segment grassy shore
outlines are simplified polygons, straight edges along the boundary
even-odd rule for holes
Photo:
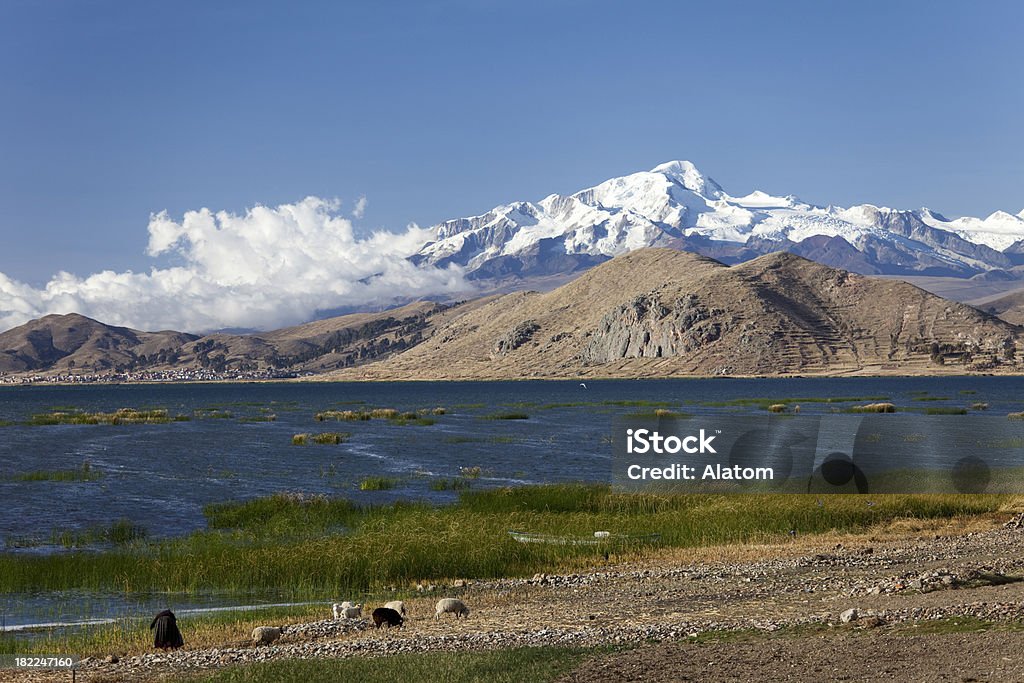
[[[208,529],[182,538],[136,544],[123,549],[38,556],[7,554],[0,557],[0,592],[73,589],[127,592],[272,591],[297,600],[329,600],[334,595],[353,594],[458,577],[492,578],[571,568],[591,563],[608,549],[597,546],[520,544],[511,539],[508,530],[558,535],[591,536],[597,529],[634,537],[658,533],[664,546],[680,547],[765,541],[789,535],[855,529],[901,517],[928,518],[976,514],[996,510],[1004,499],[996,496],[873,496],[869,506],[863,497],[834,495],[821,498],[787,495],[621,495],[602,485],[554,485],[462,492],[456,504],[438,507],[425,503],[403,502],[362,508],[346,500],[316,496],[279,495],[243,502],[207,506]],[[613,553],[640,552],[644,548],[614,547]]]

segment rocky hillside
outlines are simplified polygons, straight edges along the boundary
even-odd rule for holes
[[[995,315],[1012,324],[1019,325],[1024,325],[1024,290],[1018,290],[997,298],[987,300],[982,304],[977,304],[978,308],[993,315]]]
[[[179,348],[196,340],[198,336],[170,331],[151,333],[107,325],[77,314],[46,316],[0,334],[0,372],[13,373],[29,371],[44,371],[53,368],[85,371],[97,367],[114,367],[133,363],[140,356],[159,356],[162,350]]]
[[[871,278],[824,266],[789,253],[770,254],[733,267],[691,253],[656,248],[637,250],[596,267],[570,283],[547,293],[523,292],[504,295],[436,329],[426,342],[381,362],[327,376],[338,379],[420,378],[425,379],[556,377],[573,378],[594,376],[637,377],[697,375],[767,375],[797,373],[930,373],[1019,370],[1020,329],[969,306],[952,302],[900,281]]]
[[[435,328],[487,301],[487,299],[452,306],[421,302],[382,312],[341,316],[265,333],[249,334],[213,334],[201,336],[169,331],[152,333],[110,326],[76,314],[47,316],[0,334],[0,373],[83,374],[103,374],[113,372],[159,372],[184,368],[200,369],[212,373],[247,372],[271,369],[314,373],[359,365],[384,358],[415,346],[432,333]]]

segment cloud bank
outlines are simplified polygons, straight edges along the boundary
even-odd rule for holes
[[[351,220],[339,216],[340,203],[311,196],[299,202],[272,207],[257,206],[240,215],[203,209],[188,212],[177,222],[166,211],[150,216],[147,254],[152,257],[170,256],[175,265],[143,273],[103,271],[83,278],[59,271],[43,288],[35,288],[0,275],[0,331],[50,313],[80,313],[107,323],[147,330],[172,329],[197,332],[226,328],[270,329],[308,321],[320,312],[343,307],[386,304],[401,299],[453,293],[469,289],[459,268],[416,267],[406,259],[434,236],[432,231],[411,224],[402,234],[381,231],[364,238],[355,237]],[[365,210],[365,200],[356,204],[358,214]]]

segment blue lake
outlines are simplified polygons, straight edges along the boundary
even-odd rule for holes
[[[208,503],[251,498],[284,491],[343,496],[367,505],[405,499],[451,502],[457,493],[431,490],[432,479],[457,477],[463,468],[480,468],[474,488],[569,481],[609,482],[612,453],[608,438],[614,417],[647,409],[614,404],[629,401],[659,401],[693,415],[764,411],[753,406],[710,407],[700,403],[747,398],[886,396],[900,406],[965,406],[984,401],[991,416],[1024,410],[1024,377],[943,377],[939,378],[840,378],[658,380],[565,382],[343,383],[186,384],[61,387],[41,386],[0,388],[0,425],[0,452],[0,552],[68,552],[47,542],[54,531],[79,531],[126,519],[145,528],[151,538],[175,536],[206,527],[202,507]],[[143,610],[168,603],[167,596],[97,596],[94,604],[76,595],[6,596],[0,610],[8,626],[38,621],[95,618],[121,614],[130,605]],[[125,407],[166,409],[173,415],[194,416],[189,421],[149,425],[23,425],[32,415],[70,408],[108,412]],[[396,408],[403,411],[439,407],[447,409],[432,426],[394,424],[386,420],[317,422],[313,416],[324,409]],[[19,473],[80,468],[85,461],[101,476],[93,482],[15,481]],[[351,439],[339,445],[292,446],[294,433],[351,432]],[[360,491],[358,482],[375,475],[396,479],[396,487],[385,491]],[[174,602],[180,607],[210,607],[229,602],[216,596],[192,596]],[[837,404],[804,403],[802,414],[830,413]],[[485,419],[492,414],[512,412],[527,413],[526,420]],[[232,413],[228,419],[201,419],[195,416],[211,409]],[[280,596],[253,596],[257,602],[277,602]],[[270,414],[277,418],[271,422],[244,421]],[[549,404],[580,402],[589,405],[554,407]],[[914,402],[925,395],[946,400]]]

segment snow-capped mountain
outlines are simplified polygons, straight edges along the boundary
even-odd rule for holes
[[[413,260],[436,265],[460,264],[476,279],[563,274],[586,268],[620,254],[648,246],[668,246],[701,253],[728,263],[741,262],[768,252],[787,250],[826,264],[868,274],[916,274],[970,276],[992,270],[1006,270],[1024,263],[1024,211],[1016,215],[999,211],[984,219],[967,217],[950,220],[928,209],[905,211],[864,204],[848,208],[810,205],[791,195],[780,197],[757,191],[735,198],[688,161],[671,161],[648,171],[612,179],[570,195],[551,195],[536,203],[522,201],[496,207],[483,215],[447,221],[435,227],[437,239],[425,245]]]

